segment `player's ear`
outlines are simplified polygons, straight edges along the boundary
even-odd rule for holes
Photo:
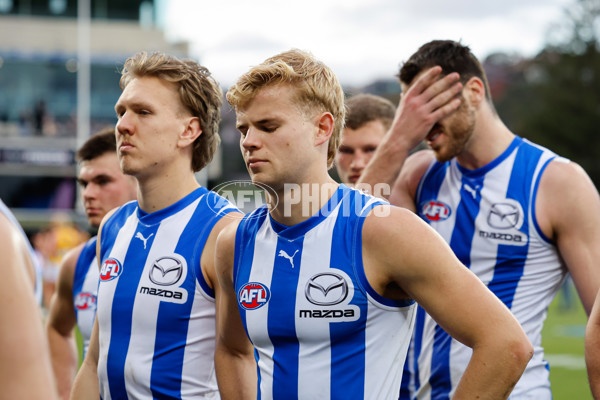
[[[483,82],[479,77],[473,77],[468,80],[464,86],[463,91],[464,96],[469,100],[472,105],[476,108],[485,100],[486,93],[485,92],[485,86]]]
[[[333,132],[334,126],[334,120],[333,115],[329,112],[325,112],[317,116],[317,132],[315,136],[315,145],[318,146],[322,144],[327,142],[331,136]]]
[[[192,144],[202,133],[202,131],[198,117],[190,117],[184,126],[184,128],[179,137],[178,145],[182,148]]]

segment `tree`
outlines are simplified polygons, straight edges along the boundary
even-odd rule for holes
[[[499,113],[516,133],[547,147],[580,164],[590,175],[596,186],[600,186],[600,113],[600,3],[596,0],[577,0],[574,6],[565,11],[565,17],[553,30],[544,49],[535,58],[514,64],[512,78],[503,95],[496,102]]]

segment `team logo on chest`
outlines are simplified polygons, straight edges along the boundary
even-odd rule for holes
[[[304,286],[304,293],[305,301],[299,302],[299,313],[298,317],[304,319],[321,320],[329,322],[346,322],[358,320],[360,313],[360,309],[355,305],[349,303],[354,295],[354,289],[351,283],[352,282],[348,275],[339,269],[331,269],[330,271],[318,273],[311,276],[306,282]]]
[[[107,258],[103,263],[100,270],[100,280],[106,282],[104,281],[109,281],[115,279],[120,276],[122,270],[122,266],[120,262],[116,259],[112,258]]]
[[[310,278],[305,288],[305,294],[310,303],[322,306],[330,306],[338,304],[345,300],[348,294],[348,284],[340,274],[326,272],[318,274]]]
[[[151,296],[161,301],[176,303],[185,303],[187,300],[188,291],[182,286],[187,274],[187,264],[185,259],[181,256],[177,254],[170,254],[172,255],[162,256],[154,260],[151,264],[146,267],[148,271],[146,277],[142,279],[139,291],[139,293]]]
[[[250,282],[243,285],[240,289],[238,293],[238,304],[243,308],[247,310],[254,310],[260,308],[266,304],[269,300],[271,295],[269,290],[266,286],[261,283],[257,282]]]
[[[94,294],[87,292],[81,292],[75,297],[74,301],[74,305],[76,309],[81,311],[88,310],[94,310],[96,307],[96,302],[97,298]]]
[[[150,270],[149,278],[154,283],[161,286],[169,286],[178,282],[183,273],[183,264],[175,257],[166,256],[158,259],[154,262]]]
[[[431,200],[426,202],[421,205],[421,214],[426,220],[434,222],[441,221],[448,219],[451,214],[451,208],[446,204],[442,202],[435,200]]]
[[[521,204],[517,201],[513,199],[506,199],[502,201],[492,204],[487,212],[487,216],[486,220],[487,226],[484,225],[479,231],[479,236],[488,239],[493,240],[502,244],[515,245],[521,246],[527,244],[528,240],[528,236],[520,230],[524,222],[524,213]]]

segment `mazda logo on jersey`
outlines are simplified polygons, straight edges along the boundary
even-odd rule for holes
[[[183,266],[180,260],[171,256],[165,256],[155,260],[150,270],[149,277],[153,283],[162,286],[168,286],[176,284],[180,279],[183,273]]]
[[[87,292],[81,292],[75,297],[74,301],[74,305],[76,309],[81,311],[86,310],[92,310],[96,308],[96,297],[94,294]]]
[[[498,229],[502,229],[519,228],[522,223],[522,213],[518,204],[516,201],[508,202],[496,203],[492,205],[489,212],[487,221],[490,227]]]
[[[442,202],[434,200],[431,200],[426,202],[421,205],[421,213],[423,217],[429,221],[433,221],[433,222],[446,220],[451,214],[451,208],[446,204]]]
[[[122,270],[122,266],[120,262],[116,259],[112,258],[107,258],[103,263],[100,270],[100,281],[109,281],[117,278],[121,274]]]
[[[268,288],[264,285],[260,283],[256,282],[250,282],[243,285],[240,289],[238,293],[238,302],[241,307],[247,310],[254,310],[259,308],[265,305],[269,301],[270,297],[270,292]]]
[[[330,306],[338,304],[344,301],[348,294],[348,284],[344,278],[338,274],[330,272],[325,272],[314,275],[306,284],[305,291],[306,298],[313,304],[321,306]]]

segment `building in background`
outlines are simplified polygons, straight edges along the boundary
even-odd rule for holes
[[[60,211],[85,224],[83,214],[74,210],[79,206],[75,178],[76,168],[74,157],[77,144],[77,117],[78,28],[77,15],[78,0],[0,0],[0,197],[14,212],[26,228],[35,229],[51,220],[53,213]],[[181,57],[189,56],[187,43],[168,43],[164,34],[155,24],[155,5],[153,1],[141,0],[90,0],[90,59],[91,81],[90,107],[90,133],[116,122],[114,105],[121,92],[119,87],[120,69],[126,58],[136,52],[160,50]]]

